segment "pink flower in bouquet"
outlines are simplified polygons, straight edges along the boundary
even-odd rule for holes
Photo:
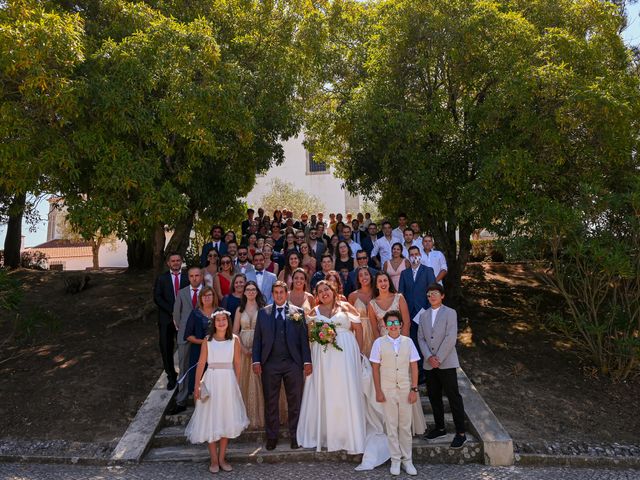
[[[319,336],[322,340],[323,338],[324,340],[325,334],[321,332],[319,335]]]
[[[324,329],[328,329],[329,327],[330,326],[326,323],[324,323],[323,326]]]

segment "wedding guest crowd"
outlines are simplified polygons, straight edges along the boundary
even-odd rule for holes
[[[301,213],[297,219],[289,208],[275,210],[270,216],[260,208],[247,210],[239,235],[216,224],[210,230],[210,241],[203,246],[198,265],[182,272],[183,257],[174,253],[167,256],[168,271],[157,278],[153,295],[158,308],[159,343],[169,391],[179,386],[170,414],[183,412],[192,393],[197,407],[186,431],[190,441],[209,443],[210,471],[232,470],[225,456],[228,439],[237,437],[246,428],[267,430],[267,450],[277,447],[279,425],[288,426],[292,448],[308,447],[363,453],[375,436],[364,434],[372,429],[384,438],[386,448],[380,448],[357,468],[365,471],[391,458],[391,473],[398,476],[401,466],[409,476],[417,473],[411,461],[411,436],[425,433],[426,425],[417,385],[426,382],[435,425],[424,437],[431,440],[446,434],[442,393],[448,396],[456,429],[451,448],[460,448],[465,443],[464,408],[457,386],[455,345],[457,334],[457,313],[442,304],[447,266],[444,254],[434,248],[434,238],[401,213],[395,227],[387,219],[378,226],[369,213],[347,214]],[[346,423],[335,424],[323,412],[342,407]],[[373,371],[369,391],[361,379],[361,368]],[[180,379],[175,369],[173,355],[177,339]],[[316,329],[318,321],[334,333]],[[327,439],[326,431],[342,432]],[[378,418],[377,428],[366,423]],[[320,341],[329,335],[333,342]]]

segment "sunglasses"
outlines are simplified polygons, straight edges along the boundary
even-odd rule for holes
[[[220,263],[223,265],[227,264],[231,264],[231,262],[227,260],[223,261]]]
[[[390,320],[385,322],[388,327],[395,326],[399,326],[401,325],[401,321],[399,320]]]
[[[367,257],[357,257],[357,260],[367,260]]]

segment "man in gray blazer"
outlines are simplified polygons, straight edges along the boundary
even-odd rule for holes
[[[417,337],[424,359],[424,368],[426,372],[426,382],[428,395],[433,411],[435,427],[426,434],[425,439],[430,440],[446,435],[444,412],[442,397],[443,389],[448,399],[456,429],[456,434],[451,444],[451,448],[458,449],[462,447],[466,441],[465,430],[465,416],[462,398],[459,392],[457,380],[457,370],[459,363],[455,347],[457,338],[457,312],[443,304],[444,290],[440,284],[432,283],[427,290],[427,296],[431,307],[421,314]]]
[[[173,316],[173,321],[178,332],[177,337],[179,366],[181,381],[178,386],[178,391],[175,404],[169,412],[170,415],[176,414],[186,410],[186,406],[189,392],[189,384],[188,377],[184,377],[189,367],[189,363],[190,343],[184,339],[185,328],[189,317],[193,309],[197,307],[197,302],[202,285],[203,276],[199,267],[191,267],[188,271],[189,286],[182,288],[176,297],[174,305]]]
[[[277,280],[276,275],[264,269],[265,259],[263,252],[256,252],[253,257],[253,268],[254,266],[253,278],[247,277],[250,280],[254,280],[263,296],[266,305],[273,304],[272,288]]]

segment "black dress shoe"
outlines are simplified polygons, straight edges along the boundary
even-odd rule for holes
[[[278,441],[277,439],[267,439],[266,445],[266,449],[269,450],[273,450],[276,448]]]
[[[460,449],[465,444],[467,440],[466,435],[457,433],[456,434],[450,446],[451,449]]]
[[[297,440],[295,436],[291,437],[290,445],[291,449],[296,449],[300,448],[299,443],[298,445]]]
[[[182,412],[186,410],[186,406],[176,404],[169,410],[168,415],[175,415]]]
[[[431,430],[425,435],[424,434],[424,439],[428,440],[432,440],[439,437],[447,435],[446,434],[446,430],[444,429],[437,429],[435,428]]]
[[[176,379],[169,379],[167,385],[167,390],[173,390],[176,386],[177,382]]]

